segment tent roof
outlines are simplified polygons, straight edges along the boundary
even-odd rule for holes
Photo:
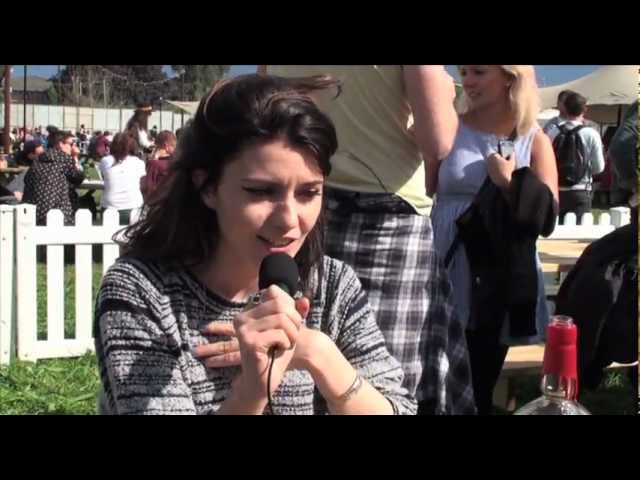
[[[27,83],[26,87],[28,92],[45,92],[53,85],[50,81],[45,78],[36,76],[28,76],[26,77]],[[13,91],[18,92],[22,92],[24,89],[24,76],[20,77],[15,77],[11,76],[11,87]]]
[[[610,66],[604,66],[587,75],[566,83],[540,89],[540,93],[543,109],[555,107],[557,100],[557,96],[561,91],[566,89],[575,91],[588,98],[588,105],[629,105],[638,99],[638,65],[614,65]]]
[[[195,115],[196,112],[199,104],[199,102],[188,102],[172,101],[168,101],[167,99],[166,103],[168,103],[180,109],[185,111],[187,113],[193,115]]]

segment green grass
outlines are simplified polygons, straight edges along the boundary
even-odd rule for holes
[[[65,309],[65,338],[75,338],[75,269],[74,265],[65,265],[64,272]],[[47,336],[47,285],[46,264],[42,263],[37,263],[37,304],[38,326],[38,340],[46,340]],[[92,306],[94,305],[96,295],[100,286],[102,275],[102,263],[94,263],[92,277],[93,281],[92,288]]]
[[[94,354],[88,354],[80,358],[41,360],[36,363],[28,362],[14,362],[8,367],[0,367],[0,414],[96,414],[96,401],[99,384],[99,378]]]
[[[96,414],[96,400],[99,384],[95,355],[88,353],[84,356],[79,358],[40,360],[35,363],[16,361],[9,366],[0,368],[0,414]],[[66,265],[64,277],[65,303],[65,338],[75,338],[75,269],[73,265]],[[44,340],[47,336],[46,275],[46,264],[40,262],[37,266],[37,289],[38,339]],[[93,274],[92,306],[100,285],[102,274],[102,263],[93,263]]]

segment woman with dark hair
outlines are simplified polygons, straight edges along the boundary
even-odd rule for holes
[[[383,337],[370,312],[366,296],[352,268],[323,254],[323,189],[338,142],[332,121],[319,110],[309,94],[337,83],[328,78],[287,79],[269,76],[248,75],[222,81],[200,102],[193,124],[184,131],[167,185],[149,204],[146,216],[125,231],[124,254],[105,275],[96,306],[95,327],[96,348],[103,388],[101,410],[107,413],[132,414],[260,414],[266,411],[285,414],[416,413],[416,400],[402,387],[403,373],[399,363],[387,351]],[[259,290],[258,273],[263,259],[273,253],[285,253],[294,259],[300,272],[300,286],[305,295],[292,298],[275,284],[261,291],[259,304],[246,300]]]
[[[139,105],[134,112],[134,114],[131,119],[127,122],[126,131],[137,143],[139,148],[138,156],[143,157],[145,153],[150,153],[154,145],[153,141],[150,136],[148,126],[148,120],[152,112],[152,106],[147,106]]]
[[[99,166],[104,182],[104,191],[101,204],[103,209],[114,208],[118,210],[120,215],[120,224],[129,225],[130,216],[133,209],[141,208],[143,204],[143,199],[140,188],[140,180],[145,174],[145,163],[135,155],[137,147],[134,140],[126,132],[116,134],[110,148],[110,154],[102,158]]]

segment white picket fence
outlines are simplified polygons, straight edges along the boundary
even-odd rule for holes
[[[615,207],[606,212],[601,213],[596,224],[594,221],[594,217],[592,213],[586,213],[582,216],[581,225],[577,225],[576,215],[573,213],[567,213],[562,224],[557,223],[553,233],[547,238],[552,239],[564,239],[591,240],[598,239],[619,227],[630,223],[630,209],[626,207]]]
[[[94,293],[92,289],[93,270],[92,245],[102,245],[102,275],[113,264],[119,255],[119,247],[112,239],[113,235],[125,226],[120,224],[117,210],[109,209],[103,213],[103,225],[93,225],[90,210],[80,210],[75,213],[75,226],[64,226],[62,211],[54,210],[47,213],[47,226],[37,226],[35,220],[35,206],[25,204],[16,206],[0,206],[0,237],[2,241],[0,256],[0,364],[7,364],[14,357],[23,360],[33,361],[45,358],[58,358],[79,356],[94,350],[92,331]],[[41,245],[46,246],[47,340],[38,340],[37,289],[37,267],[36,248]],[[75,245],[75,306],[65,305],[64,272],[64,245]],[[65,309],[75,308],[75,338],[64,338]],[[137,215],[132,215],[132,223]]]
[[[14,358],[32,361],[40,359],[80,356],[95,349],[92,334],[93,313],[92,270],[92,245],[102,245],[102,275],[113,264],[119,254],[119,247],[112,240],[113,235],[124,226],[120,225],[117,210],[108,210],[103,214],[103,225],[92,225],[91,213],[86,209],[76,212],[76,226],[64,226],[62,213],[56,210],[48,213],[46,226],[36,226],[35,221],[35,207],[31,205],[13,206],[0,206],[0,364],[7,364]],[[594,224],[591,214],[584,215],[581,226],[575,225],[575,215],[568,214],[564,225],[558,225],[550,239],[597,239],[630,221],[629,209],[616,208],[600,216],[598,224]],[[37,312],[37,277],[36,246],[46,245],[47,253],[46,269],[47,275],[47,339],[42,341],[37,338],[38,317]],[[75,245],[75,306],[65,305],[64,278],[64,245]],[[65,308],[75,308],[75,338],[64,338]],[[135,221],[135,214],[130,221]]]

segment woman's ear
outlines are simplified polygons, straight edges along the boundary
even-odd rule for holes
[[[203,169],[195,169],[192,173],[191,179],[197,191],[201,191],[200,196],[204,204],[210,209],[215,210],[215,194],[214,190],[212,186],[208,186],[203,190],[201,190],[202,186],[207,179],[207,172]]]

